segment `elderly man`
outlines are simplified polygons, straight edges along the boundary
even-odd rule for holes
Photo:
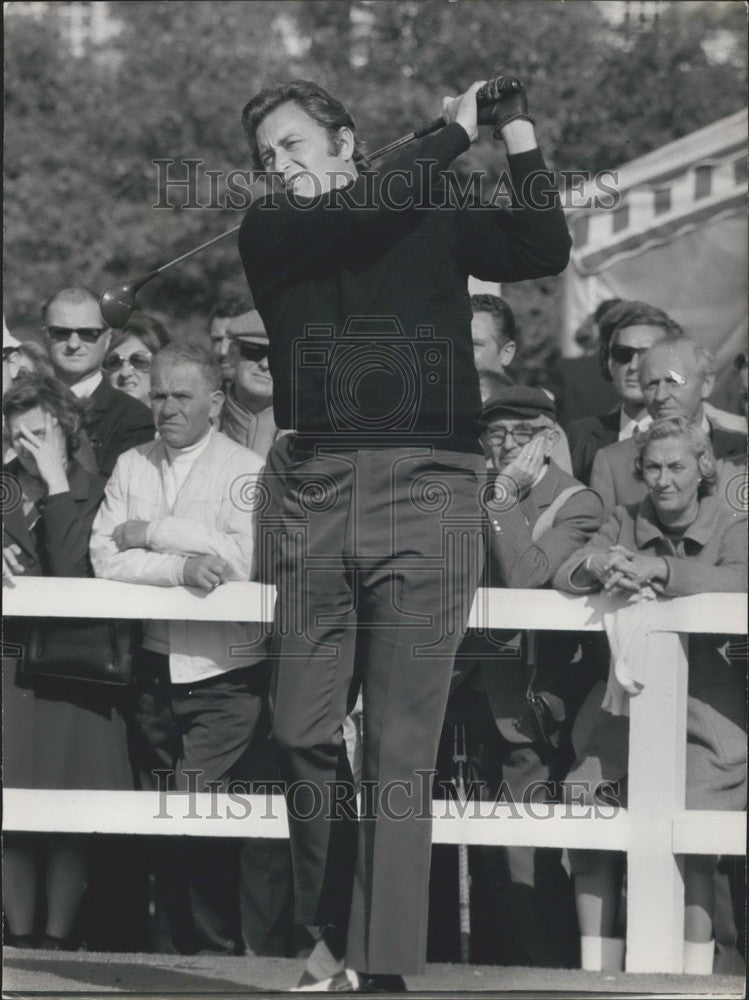
[[[242,492],[253,484],[263,463],[257,455],[226,438],[211,425],[223,402],[220,365],[206,348],[191,344],[166,347],[155,356],[152,368],[151,404],[160,439],[127,451],[117,462],[92,532],[91,558],[98,577],[159,586],[192,586],[209,593],[226,581],[250,579],[253,544],[253,505],[241,502]],[[134,662],[136,697],[132,729],[134,752],[144,787],[169,787],[200,791],[245,775],[244,758],[267,693],[268,672],[257,627],[235,622],[157,621],[145,622],[143,642]],[[168,844],[160,867],[164,903],[171,927],[174,946],[179,952],[218,951],[230,953],[241,950],[238,892],[238,843],[187,838],[184,846]]]
[[[84,428],[93,449],[97,471],[106,478],[110,475],[117,459],[123,452],[154,437],[153,421],[147,407],[124,393],[114,389],[102,375],[102,364],[111,340],[111,332],[102,318],[97,298],[84,288],[69,287],[54,294],[43,307],[44,331],[56,377],[63,381],[82,402],[84,409]]]
[[[647,410],[639,379],[640,362],[647,350],[668,334],[679,336],[683,333],[679,325],[660,309],[638,301],[621,301],[608,308],[602,318],[598,348],[599,365],[604,381],[612,383],[620,404],[608,413],[571,421],[567,428],[575,476],[582,482],[589,483],[594,458],[598,451],[610,444],[630,438],[639,430],[645,430],[653,420]]]
[[[466,726],[466,746],[472,774],[486,782],[484,791],[493,799],[500,790],[514,802],[540,802],[554,797],[553,782],[560,781],[569,762],[569,729],[576,710],[593,682],[592,665],[574,633],[534,633],[492,630],[487,634],[469,633],[457,654],[456,669],[462,680],[453,695],[447,717]],[[482,440],[492,467],[488,480],[495,486],[486,503],[491,548],[483,582],[487,587],[548,588],[555,572],[602,524],[602,505],[599,497],[562,470],[551,457],[558,432],[554,403],[542,389],[508,386],[485,404],[483,414],[488,426]],[[514,965],[569,966],[575,962],[574,912],[572,890],[556,852],[514,847],[505,849],[477,848],[472,853],[474,884],[483,897],[488,927],[480,933],[480,959]]]
[[[471,345],[467,277],[510,282],[560,272],[567,264],[570,240],[557,198],[527,199],[512,214],[488,206],[453,210],[446,203],[442,172],[478,138],[477,82],[463,96],[443,100],[444,129],[397,154],[380,170],[370,171],[348,109],[316,84],[299,80],[261,91],[246,104],[242,118],[256,165],[281,181],[276,191],[260,183],[239,233],[239,248],[249,286],[268,330],[277,424],[298,431],[283,501],[274,731],[290,786],[311,788],[307,801],[288,801],[299,923],[325,926],[326,953],[308,967],[300,985],[318,990],[347,982],[343,959],[366,989],[403,990],[402,976],[422,971],[425,956],[430,824],[422,819],[429,797],[419,774],[433,767],[453,661],[481,569],[481,531],[477,489],[483,463],[478,442],[480,398]],[[505,141],[517,191],[544,170],[524,92],[521,87],[495,104],[495,135]],[[372,792],[359,820],[342,734],[342,721],[363,682],[365,724],[363,778]],[[459,565],[445,562],[445,535],[458,526],[472,553]],[[450,511],[425,504],[427,484],[449,479]]]
[[[503,299],[491,294],[475,294],[471,296],[472,315],[471,328],[475,363],[478,374],[482,400],[487,401],[505,388],[516,384],[510,369],[518,346],[518,333],[513,310]],[[556,424],[552,457],[565,472],[571,472],[572,467],[567,438],[563,430]]]
[[[726,479],[736,474],[746,463],[747,436],[739,432],[726,430],[716,425],[705,409],[705,402],[712,391],[714,382],[714,366],[711,354],[686,336],[669,334],[650,346],[639,362],[639,381],[647,412],[652,419],[681,415],[688,421],[698,423],[709,434],[715,456]],[[595,453],[589,485],[601,495],[607,515],[617,505],[641,502],[647,492],[643,483],[635,477],[634,462],[637,448],[633,437],[610,445]]]

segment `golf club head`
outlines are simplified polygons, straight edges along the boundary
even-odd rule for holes
[[[129,281],[113,283],[104,290],[100,298],[99,303],[101,314],[107,325],[113,328],[121,328],[126,325],[135,306],[136,294],[141,287],[159,272],[153,271],[145,275]]]

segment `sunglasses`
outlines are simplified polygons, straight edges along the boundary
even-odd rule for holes
[[[47,327],[48,334],[51,340],[56,343],[61,343],[69,340],[72,334],[76,333],[81,341],[90,344],[96,343],[106,329],[89,327],[79,328],[71,328],[53,325]]]
[[[242,359],[255,362],[258,362],[267,357],[268,351],[267,345],[240,341],[235,343]]]
[[[639,348],[628,346],[613,345],[610,349],[610,356],[612,361],[618,364],[627,365],[631,363],[632,359],[636,356],[641,357],[649,348]]]
[[[144,373],[150,371],[152,360],[152,356],[142,352],[135,352],[126,357],[121,355],[114,351],[105,358],[102,365],[102,369],[106,372],[110,374],[120,370],[125,364],[129,364],[134,370]]]
[[[521,447],[527,444],[536,436],[548,428],[544,427],[526,428],[519,427],[513,428],[497,427],[489,431],[487,435],[487,440],[493,445],[503,445],[508,435]]]

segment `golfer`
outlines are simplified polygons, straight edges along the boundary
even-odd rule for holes
[[[239,250],[253,297],[267,329],[276,424],[296,430],[279,518],[279,578],[275,630],[274,733],[286,779],[298,922],[322,929],[322,937],[307,963],[299,989],[403,991],[404,977],[424,971],[431,832],[431,778],[453,665],[483,564],[481,488],[486,468],[479,444],[481,401],[473,357],[467,276],[504,283],[559,273],[567,265],[569,233],[538,147],[523,88],[496,104],[494,133],[504,141],[516,193],[538,172],[547,197],[521,198],[513,210],[451,205],[444,171],[478,139],[476,82],[460,97],[443,99],[444,129],[395,154],[377,171],[370,170],[351,115],[341,103],[313,83],[299,80],[260,91],[245,106],[242,119],[256,165],[275,180],[247,211],[239,235]],[[358,811],[340,727],[361,686],[365,703],[361,807]]]

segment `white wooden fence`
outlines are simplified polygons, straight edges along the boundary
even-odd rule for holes
[[[643,691],[630,704],[629,808],[615,812],[557,806],[525,808],[471,802],[463,815],[456,803],[434,802],[434,842],[626,850],[628,867],[626,969],[632,972],[681,972],[684,906],[682,856],[686,854],[745,854],[746,813],[685,810],[685,780],[688,634],[692,632],[743,635],[747,632],[746,597],[738,594],[707,594],[651,604],[647,626],[649,675]],[[10,831],[284,837],[289,834],[282,797],[248,796],[239,803],[227,795],[159,795],[155,792],[66,791],[6,789],[4,793],[4,828]],[[153,618],[195,620],[270,621],[274,598],[273,589],[254,583],[228,583],[209,595],[186,588],[162,588],[96,580],[25,577],[4,590],[6,616]],[[603,596],[575,597],[549,591],[479,590],[472,612],[470,626],[546,630],[600,631],[602,611],[616,602]]]

